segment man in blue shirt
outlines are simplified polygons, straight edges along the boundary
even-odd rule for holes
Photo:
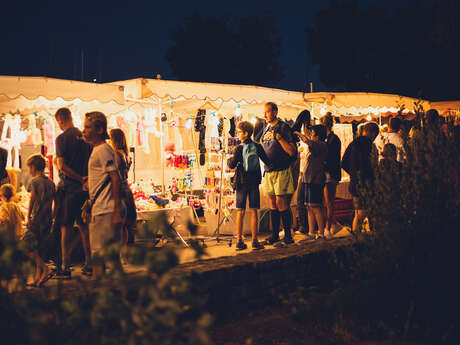
[[[290,209],[289,200],[289,196],[294,193],[294,184],[290,166],[295,159],[297,154],[297,150],[293,133],[289,125],[282,121],[278,117],[278,106],[274,103],[270,102],[265,105],[265,111],[264,116],[268,124],[261,139],[263,147],[271,163],[271,166],[265,166],[265,174],[263,184],[265,193],[270,199],[270,212],[272,227],[272,234],[265,243],[271,245],[280,242],[279,236],[280,224],[280,220],[282,219],[285,232],[285,236],[283,240],[285,244],[293,243],[291,232],[292,219]]]

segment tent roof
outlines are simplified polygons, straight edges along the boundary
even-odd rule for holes
[[[432,102],[431,105],[432,107],[442,114],[451,111],[456,113],[460,112],[460,101],[442,101],[440,102]]]
[[[40,111],[49,111],[63,106],[84,108],[93,110],[97,109],[115,111],[124,105],[124,91],[122,86],[118,86],[74,81],[40,77],[30,77],[0,76],[0,112],[11,112],[20,111],[24,113]]]
[[[200,108],[208,108],[212,110],[233,112],[237,106],[248,112],[252,112],[259,115],[263,112],[263,105],[268,101],[274,102],[278,105],[283,116],[291,118],[304,109],[313,110],[313,115],[320,115],[326,111],[354,115],[371,113],[375,114],[391,112],[396,113],[402,107],[408,111],[413,109],[418,100],[413,98],[396,95],[358,92],[351,93],[341,92],[330,92],[306,93],[254,86],[174,81],[139,78],[131,80],[114,82],[110,84],[124,86],[126,99],[132,100],[147,99],[158,103],[162,102],[165,107],[173,107],[175,111],[194,112]],[[429,102],[423,100],[419,101],[425,108],[429,107]]]

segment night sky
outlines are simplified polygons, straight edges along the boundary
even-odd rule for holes
[[[220,1],[109,1],[57,1],[45,0],[34,2],[9,1],[2,4],[2,17],[0,23],[2,35],[2,53],[0,57],[0,75],[45,76],[81,80],[81,51],[84,51],[85,70],[84,79],[89,80],[96,78],[100,81],[105,82],[141,77],[152,78],[159,72],[164,79],[174,79],[164,56],[171,43],[168,33],[196,10],[204,16],[245,16],[263,9],[274,14],[283,39],[283,50],[281,61],[284,70],[285,78],[273,87],[294,90],[305,89],[306,79],[313,80],[319,89],[324,88],[318,84],[318,67],[312,66],[307,52],[305,27],[313,26],[317,11],[329,6],[328,0],[279,1],[262,1],[236,0],[224,2]],[[397,6],[407,6],[408,0],[361,0],[361,7],[373,3],[390,11]],[[197,52],[205,49],[207,43],[204,37],[202,47],[197,47]]]

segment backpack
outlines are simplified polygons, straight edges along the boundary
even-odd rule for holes
[[[257,152],[257,148],[255,143],[250,143],[248,144],[243,144],[243,150],[242,154],[243,158],[243,165],[244,171],[249,172],[253,172],[260,171],[260,167],[259,158]]]

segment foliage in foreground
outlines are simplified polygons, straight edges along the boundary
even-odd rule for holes
[[[420,115],[418,131],[405,147],[406,155],[402,170],[375,168],[374,187],[364,186],[362,190],[365,196],[371,232],[358,240],[349,248],[337,250],[331,263],[340,273],[340,279],[329,290],[303,289],[293,294],[288,302],[289,309],[297,319],[317,332],[321,329],[330,331],[332,343],[354,343],[359,339],[404,339],[433,344],[459,343],[456,331],[457,297],[457,267],[460,257],[458,248],[460,219],[460,143],[454,132],[451,123],[449,132],[445,135],[439,125],[429,126]]]
[[[133,264],[146,266],[148,270],[147,275],[128,278],[120,272],[114,271],[107,281],[96,284],[81,280],[72,292],[60,287],[54,293],[45,289],[27,290],[23,287],[31,266],[25,261],[18,243],[9,242],[4,236],[0,236],[0,311],[2,344],[73,344],[77,345],[86,344],[121,344],[125,345],[152,344],[210,344],[207,329],[211,322],[211,316],[202,312],[202,301],[195,295],[187,277],[179,276],[171,271],[178,263],[178,258],[173,250],[148,251],[137,248],[130,248],[129,258]],[[118,243],[107,248],[107,256],[99,260],[111,261],[112,255],[117,255]],[[166,230],[170,229],[166,218],[158,218],[157,223]]]

